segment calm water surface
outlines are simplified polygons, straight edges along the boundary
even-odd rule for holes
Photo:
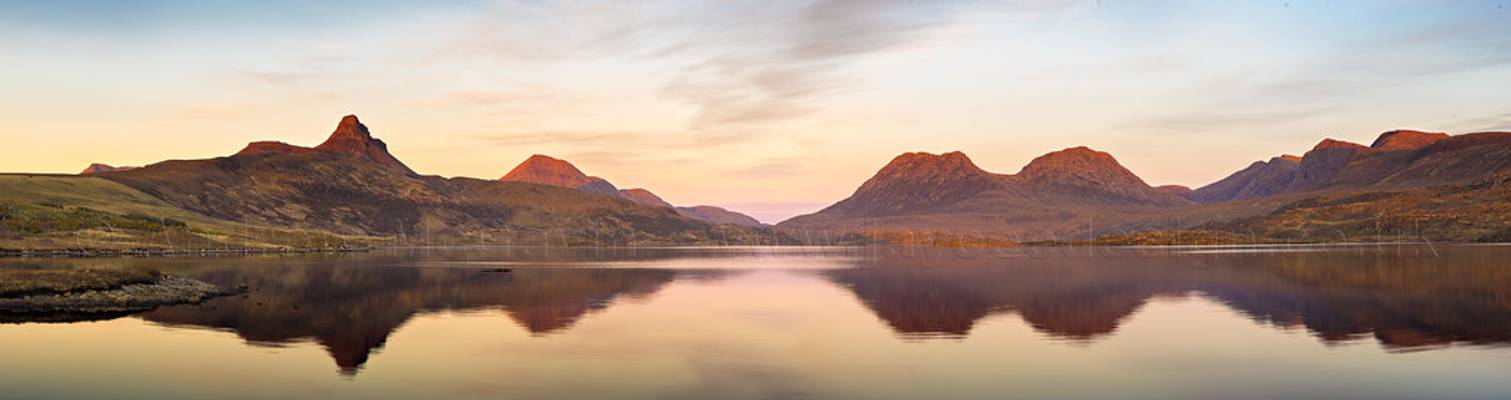
[[[396,249],[364,254],[152,259],[0,260],[0,268],[150,268],[225,285],[249,285],[248,295],[87,323],[0,323],[0,398],[583,398],[813,398],[817,399],[1018,398],[1480,398],[1511,399],[1511,246],[1357,246],[1320,248],[1046,249],[786,248],[616,249],[480,248]]]

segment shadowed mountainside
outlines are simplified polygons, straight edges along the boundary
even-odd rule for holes
[[[1446,134],[1399,130],[1383,133],[1369,146],[1329,139],[1324,140],[1301,157],[1281,156],[1266,162],[1258,162],[1222,180],[1195,190],[1192,198],[1203,203],[1244,200],[1284,193],[1387,189],[1452,184],[1484,178],[1511,167],[1511,133],[1476,133],[1452,136]]]

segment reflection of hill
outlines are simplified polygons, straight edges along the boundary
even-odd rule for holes
[[[876,267],[833,271],[827,273],[830,278],[855,292],[869,308],[901,334],[965,336],[977,321],[994,312],[1016,313],[1037,329],[1055,336],[1073,339],[1088,339],[1111,333],[1123,318],[1137,310],[1148,297],[1163,293],[1180,293],[1180,285],[1158,276],[1147,275],[1140,269],[1093,263],[1086,259],[1068,260],[1060,264],[1020,265],[1031,260],[1014,260],[1005,265],[1003,260],[946,259],[928,261],[929,267],[911,267],[909,260],[880,260]]]
[[[1075,339],[1094,339],[1114,332],[1121,322],[1152,297],[1200,292],[1258,321],[1306,328],[1325,341],[1341,341],[1371,335],[1388,348],[1404,349],[1453,343],[1490,344],[1511,343],[1511,271],[1498,264],[1493,249],[1456,248],[1442,251],[1440,258],[1425,254],[1375,254],[1339,253],[1269,254],[1092,258],[951,259],[929,260],[884,259],[872,261],[873,267],[825,272],[829,278],[854,292],[871,310],[901,335],[965,336],[977,321],[995,312],[1016,313],[1037,330],[1054,336]],[[1195,260],[1209,267],[1193,268]]]
[[[353,267],[321,265],[291,266],[270,265],[262,267],[205,271],[196,277],[219,285],[249,285],[248,297],[217,300],[204,305],[166,308],[141,315],[144,319],[160,323],[230,329],[249,341],[279,343],[311,338],[326,347],[343,371],[353,374],[365,361],[372,350],[382,347],[389,334],[418,312],[442,310],[499,308],[531,333],[546,334],[568,328],[585,314],[608,307],[618,296],[649,296],[673,279],[674,272],[662,270],[568,269],[519,268],[509,273],[486,273],[477,269]]]

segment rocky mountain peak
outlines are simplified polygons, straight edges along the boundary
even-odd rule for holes
[[[1371,144],[1371,148],[1384,151],[1411,150],[1427,146],[1449,137],[1447,133],[1433,133],[1409,130],[1396,130],[1383,133]]]
[[[1360,144],[1356,143],[1328,138],[1326,138],[1316,145],[1315,145],[1312,151],[1337,149],[1352,149],[1359,150],[1369,148]]]
[[[1098,186],[1102,185],[1147,187],[1143,180],[1124,167],[1109,153],[1093,150],[1083,146],[1079,146],[1049,153],[1036,158],[1023,168],[1017,176],[1030,181],[1053,181],[1058,184],[1065,184]]]
[[[899,155],[886,165],[861,187],[857,192],[864,192],[902,185],[929,185],[961,180],[989,180],[993,175],[976,166],[964,153],[957,151],[940,154],[921,152],[912,152]]]
[[[339,123],[336,129],[326,141],[314,148],[319,151],[351,154],[370,161],[399,169],[413,176],[413,171],[389,153],[386,144],[382,141],[373,137],[367,127],[359,121],[355,115],[346,115]]]
[[[587,175],[567,161],[545,155],[537,154],[531,156],[504,175],[500,180],[505,181],[523,182],[576,189],[588,192],[613,196],[619,196],[619,190],[610,183],[604,179]]]

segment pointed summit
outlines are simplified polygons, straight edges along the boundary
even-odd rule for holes
[[[544,155],[537,154],[530,157],[503,176],[500,180],[505,181],[522,182],[576,189],[587,192],[612,196],[621,196],[619,190],[607,181],[601,178],[586,175],[573,165],[567,161]]]
[[[364,159],[399,169],[412,175],[413,171],[389,153],[386,145],[383,141],[373,138],[367,127],[361,123],[355,115],[347,115],[341,120],[336,129],[325,142],[314,148],[319,151],[352,154]]]

